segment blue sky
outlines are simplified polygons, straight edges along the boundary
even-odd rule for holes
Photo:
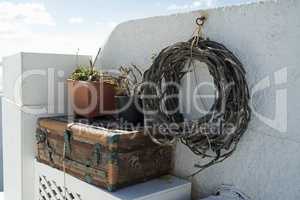
[[[97,50],[105,41],[109,34],[118,23],[128,20],[158,15],[162,15],[219,6],[244,3],[255,0],[159,0],[155,1],[135,0],[92,0],[88,1],[78,0],[16,0],[0,1],[0,58],[20,51],[66,53],[75,53],[79,47],[81,54],[88,54],[92,55],[96,54]]]

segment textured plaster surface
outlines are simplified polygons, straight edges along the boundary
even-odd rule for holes
[[[243,63],[247,73],[246,77],[252,94],[252,100],[251,105],[254,112],[248,130],[243,137],[235,154],[229,159],[204,171],[193,179],[193,193],[195,197],[203,197],[209,195],[219,185],[223,183],[233,184],[241,189],[255,200],[281,200],[285,199],[294,200],[300,199],[300,141],[299,126],[300,94],[299,90],[300,84],[300,52],[299,48],[300,40],[300,0],[278,0],[231,7],[206,10],[208,17],[204,30],[206,36],[227,46]],[[200,11],[169,16],[156,17],[123,23],[116,27],[104,47],[97,64],[107,70],[117,69],[119,66],[134,63],[146,70],[151,64],[151,57],[153,53],[157,53],[163,48],[175,42],[189,40],[195,27],[194,22]],[[193,155],[182,145],[178,144],[175,153],[175,174],[184,177],[195,170],[193,166],[195,162],[203,162]],[[185,113],[194,116],[198,113]],[[203,80],[203,74],[198,77]]]
[[[48,105],[56,108],[67,103],[67,97],[60,94],[67,94],[66,89],[66,80],[76,66],[84,65],[89,62],[89,56],[64,55],[62,54],[50,54],[32,53],[22,52],[12,56],[6,57],[3,59],[4,87],[3,95],[20,106],[31,106]],[[60,84],[63,84],[63,92],[59,91]]]
[[[35,170],[34,160],[35,156],[35,137],[37,118],[44,116],[66,114],[67,108],[67,98],[66,79],[76,66],[82,64],[87,65],[89,60],[89,56],[64,55],[58,54],[21,53],[4,58],[3,62],[4,68],[4,90],[2,100],[3,148],[4,182],[5,200],[34,200],[35,180],[34,178]],[[14,89],[17,85],[20,94],[19,98],[15,98]],[[21,80],[20,82],[16,84],[17,80]]]
[[[35,182],[34,176],[35,168],[34,164],[35,152],[35,139],[36,123],[38,118],[48,116],[48,113],[32,114],[28,113],[27,110],[32,109],[41,109],[42,106],[29,106],[20,107],[8,99],[3,97],[2,101],[3,113],[3,148],[4,182],[5,199],[25,200],[30,199],[34,199]]]

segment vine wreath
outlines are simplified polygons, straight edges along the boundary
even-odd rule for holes
[[[178,139],[195,154],[207,159],[204,164],[196,164],[195,167],[199,168],[192,176],[197,174],[204,169],[210,166],[223,161],[231,155],[235,150],[240,139],[247,128],[251,115],[251,111],[248,105],[249,97],[249,92],[245,77],[245,71],[241,63],[234,54],[223,45],[219,43],[198,37],[194,37],[188,41],[176,43],[163,49],[155,59],[150,68],[144,73],[143,82],[152,84],[146,84],[142,86],[143,104],[145,115],[145,127],[152,129],[147,132],[154,142],[161,145],[173,145]],[[174,85],[179,84],[183,77],[192,70],[193,62],[196,60],[205,63],[208,67],[209,72],[212,77],[216,92],[214,102],[207,114],[199,119],[190,121],[184,120],[182,113],[178,110],[179,104],[179,88]],[[149,95],[156,98],[145,98]],[[162,125],[157,128],[155,124]]]

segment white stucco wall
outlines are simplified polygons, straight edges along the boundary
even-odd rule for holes
[[[247,72],[247,79],[250,89],[253,93],[252,102],[254,113],[248,129],[235,154],[223,163],[212,167],[204,171],[196,177],[192,179],[194,196],[205,196],[211,193],[220,184],[224,183],[233,184],[243,190],[252,198],[258,200],[281,200],[285,199],[294,200],[300,199],[300,142],[299,125],[300,95],[299,91],[300,83],[300,52],[299,48],[300,40],[300,0],[279,0],[260,3],[207,10],[208,20],[205,24],[205,34],[211,39],[222,43],[234,52],[244,65]],[[150,66],[152,53],[157,53],[163,48],[175,42],[184,41],[190,38],[195,27],[194,23],[195,18],[199,16],[199,12],[192,12],[177,15],[165,16],[125,22],[116,27],[104,47],[97,64],[104,69],[116,69],[121,65],[133,63],[146,69]],[[174,174],[185,177],[195,170],[192,165],[200,159],[189,152],[186,148],[179,144],[176,149]]]
[[[3,60],[4,73],[3,74],[4,79],[3,82],[4,88],[2,100],[3,144],[4,187],[4,194],[5,200],[34,200],[35,182],[35,167],[34,162],[35,154],[35,136],[37,120],[40,116],[59,115],[67,114],[67,93],[66,80],[70,73],[75,69],[77,65],[87,65],[89,61],[89,56],[82,56],[54,54],[26,53],[22,52],[5,58]]]

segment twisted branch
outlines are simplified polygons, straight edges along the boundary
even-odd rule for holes
[[[191,150],[194,154],[209,159],[207,163],[200,165],[194,165],[200,169],[192,175],[195,175],[204,169],[224,160],[230,156],[234,152],[239,141],[246,130],[250,119],[251,111],[248,105],[249,97],[249,92],[245,77],[245,71],[240,61],[226,47],[219,43],[201,38],[197,40],[194,38],[186,42],[180,42],[163,49],[155,59],[151,67],[144,73],[143,82],[148,82],[155,83],[156,87],[145,85],[142,88],[142,95],[154,95],[157,98],[143,98],[143,104],[146,118],[146,122],[145,126],[152,129],[147,132],[154,142],[163,145],[173,145],[178,139]],[[181,79],[192,70],[192,64],[194,59],[207,64],[209,72],[212,77],[217,92],[215,96],[215,100],[213,104],[206,115],[196,120],[189,121],[185,120],[179,110],[172,112],[179,107],[179,89],[167,83],[173,83],[180,84]],[[163,128],[155,128],[154,125],[170,125],[174,123],[178,125],[177,129]],[[171,94],[174,98],[165,98]],[[185,68],[188,63],[188,69]]]

